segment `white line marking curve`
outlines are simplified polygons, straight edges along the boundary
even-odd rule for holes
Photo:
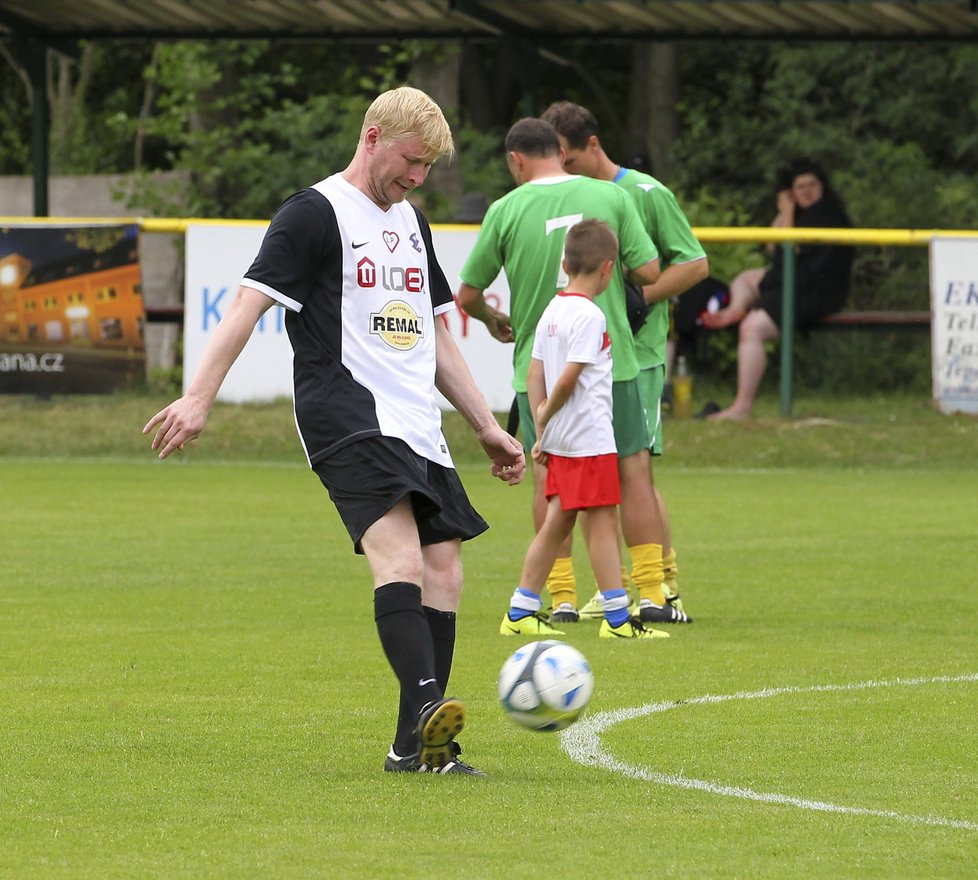
[[[978,822],[950,819],[938,816],[918,816],[883,810],[847,806],[775,793],[759,792],[748,788],[723,785],[676,775],[657,772],[623,763],[602,747],[600,735],[615,724],[669,710],[688,706],[720,703],[735,700],[757,699],[790,694],[852,691],[886,687],[978,682],[978,673],[968,675],[869,681],[847,684],[773,688],[723,695],[709,695],[680,701],[652,704],[598,713],[584,718],[560,734],[562,747],[572,760],[583,765],[598,767],[632,778],[655,783],[755,801],[817,811],[891,819],[918,825],[936,826],[978,831]]]

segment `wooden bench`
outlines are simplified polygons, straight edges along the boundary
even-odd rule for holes
[[[806,329],[813,330],[848,328],[853,329],[872,329],[885,330],[897,328],[912,328],[929,330],[931,322],[931,312],[922,311],[843,311],[831,314]]]
[[[803,337],[809,332],[814,330],[863,329],[875,331],[883,331],[899,329],[923,330],[930,331],[932,314],[928,311],[845,310],[829,315],[797,333]],[[793,397],[793,336],[783,341],[781,348],[781,363],[780,390],[781,415],[786,418],[791,416]]]

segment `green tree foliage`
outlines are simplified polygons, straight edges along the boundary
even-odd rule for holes
[[[676,149],[681,160],[677,185],[739,190],[762,224],[773,214],[772,186],[776,167],[798,155],[810,155],[826,166],[859,225],[899,227],[942,226],[974,226],[978,221],[978,200],[965,195],[977,185],[973,174],[978,160],[978,46],[839,44],[761,46],[733,43],[696,46],[682,54],[682,135]]]
[[[750,225],[766,225],[774,215],[774,172],[784,162],[804,154],[825,166],[858,227],[976,228],[978,218],[978,46],[829,44],[768,45],[729,43],[690,46],[681,56],[683,91],[675,189],[685,193],[709,192],[720,204],[731,198],[746,209]],[[837,389],[863,380],[873,387],[926,389],[930,381],[928,337],[904,331],[890,334],[813,334],[798,341],[799,381]],[[867,309],[929,308],[928,256],[925,248],[862,247],[857,250],[850,306]],[[730,340],[720,340],[717,362],[727,377],[734,375]],[[709,247],[715,273],[729,281],[736,267],[717,259],[719,248]],[[699,197],[689,206],[694,222],[705,222],[695,214]]]
[[[31,114],[29,81],[9,51],[3,51],[0,60],[0,174],[11,175],[28,173],[30,166],[30,144]]]
[[[954,44],[682,42],[679,53],[679,137],[673,148],[675,170],[668,180],[695,225],[766,225],[774,215],[774,171],[786,161],[805,154],[823,163],[858,226],[978,228],[978,46]],[[140,171],[132,199],[161,213],[224,217],[266,217],[293,191],[345,166],[351,155],[365,106],[379,90],[406,82],[433,51],[431,44],[199,42],[82,44],[72,57],[49,59],[49,92],[52,110],[52,172],[63,173]],[[552,44],[548,58],[532,59],[506,42],[478,41],[461,45],[460,105],[452,115],[465,191],[481,191],[491,201],[512,187],[502,156],[502,137],[513,120],[563,97],[594,109],[602,125],[602,141],[612,156],[630,164],[628,99],[632,76],[630,45]],[[927,254],[924,248],[862,248],[858,248],[851,305],[861,308],[927,308]],[[15,56],[5,49],[0,60],[0,173],[30,173],[30,108],[24,74]],[[764,265],[762,248],[709,245],[713,273],[728,279],[745,266]],[[878,355],[893,383],[925,373],[926,352],[904,356],[915,344],[900,336],[893,342],[895,357]],[[815,359],[842,363],[857,347],[840,335],[823,336]],[[432,220],[451,220],[454,207],[434,182],[427,189]],[[165,191],[149,175],[160,168],[186,171],[191,185]],[[798,354],[805,365],[807,341]]]
[[[48,96],[51,119],[50,150],[51,172],[55,174],[98,174],[126,172],[131,167],[132,143],[129,133],[119,128],[118,119],[140,100],[142,93],[141,73],[150,47],[136,43],[108,43],[90,42],[81,44],[77,54],[70,57],[53,53],[48,53]]]
[[[288,194],[319,179],[348,160],[367,101],[351,73],[333,69],[335,89],[317,91],[303,62],[292,61],[299,53],[275,51],[267,42],[176,43],[160,47],[156,66],[146,73],[153,78],[158,96],[152,113],[146,119],[119,118],[118,123],[133,131],[141,124],[148,139],[164,145],[164,160],[167,166],[189,172],[193,184],[185,191],[180,204],[158,206],[193,216],[236,217],[268,217]],[[134,195],[137,200],[151,204],[154,184],[146,175]]]
[[[50,122],[49,160],[51,174],[117,173],[129,170],[132,152],[131,139],[116,126],[117,114],[127,114],[132,106],[137,106],[142,91],[141,74],[147,55],[146,48],[138,44],[122,43],[80,43],[72,54],[49,52],[47,56],[46,96]],[[0,174],[18,175],[32,173],[32,94],[22,59],[0,44]]]

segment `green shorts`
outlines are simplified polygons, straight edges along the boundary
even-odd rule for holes
[[[642,369],[639,374],[638,378],[643,404],[647,415],[650,440],[649,448],[652,455],[662,455],[662,416],[661,401],[665,380],[665,368],[663,364],[658,366]]]
[[[614,431],[618,457],[626,457],[650,446],[648,423],[642,402],[638,378],[619,382],[613,382],[613,411]],[[525,392],[517,392],[520,426],[524,447],[528,452],[536,441],[535,427],[530,411],[528,397]]]

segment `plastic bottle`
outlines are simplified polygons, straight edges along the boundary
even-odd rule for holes
[[[688,418],[692,416],[693,403],[692,398],[692,386],[693,382],[685,356],[679,356],[677,360],[676,369],[673,379],[673,412],[676,418]]]

